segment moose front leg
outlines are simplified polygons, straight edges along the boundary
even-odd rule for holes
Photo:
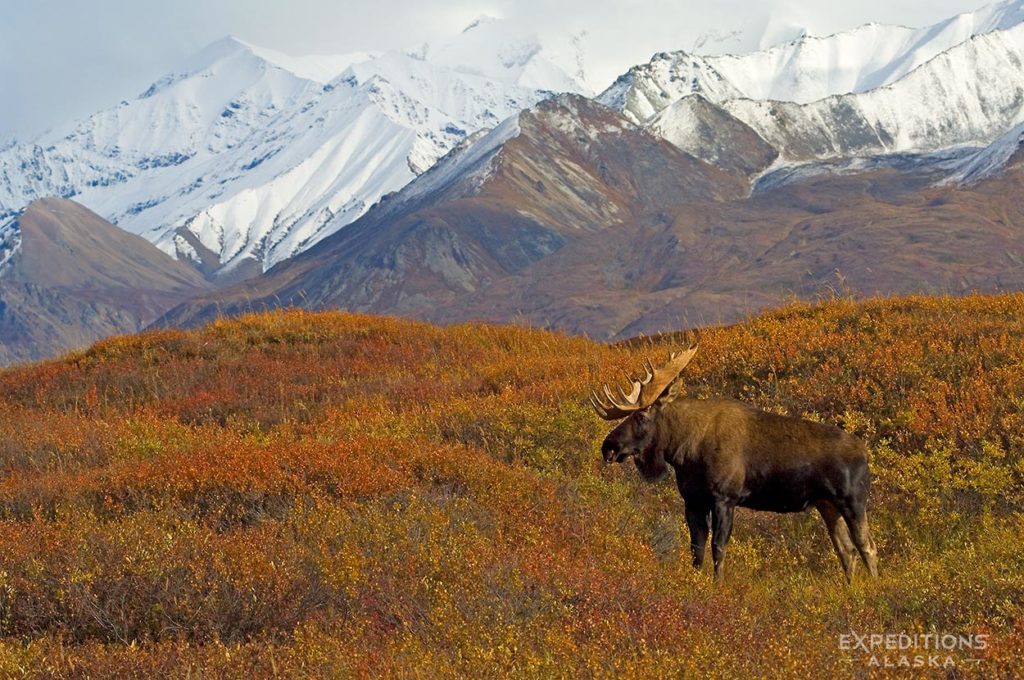
[[[716,581],[722,581],[723,575],[725,548],[731,535],[734,511],[734,505],[728,501],[716,499],[712,511],[712,551],[714,566],[714,577]]]
[[[686,503],[685,516],[689,530],[691,541],[690,545],[693,566],[698,569],[702,567],[704,560],[707,541],[710,529],[709,518],[709,512],[705,509]]]

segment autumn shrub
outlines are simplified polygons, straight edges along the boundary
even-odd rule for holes
[[[612,345],[530,329],[471,324],[448,327],[365,315],[292,311],[221,320],[196,331],[163,330],[109,339],[59,360],[0,371],[0,677],[784,677],[906,675],[1013,678],[1021,672],[1024,633],[1024,295],[920,297],[793,304],[737,325],[702,329],[702,348],[685,374],[691,397],[732,396],[769,410],[839,424],[868,442],[874,479],[869,512],[881,555],[882,576],[846,587],[818,517],[739,511],[724,585],[691,568],[681,502],[672,483],[644,484],[630,465],[604,465],[597,450],[608,426],[585,403],[590,390],[638,368],[645,355],[657,360],[682,341],[675,333]],[[975,663],[957,656],[956,670],[879,669],[839,646],[838,635],[848,633],[981,633],[991,637]]]

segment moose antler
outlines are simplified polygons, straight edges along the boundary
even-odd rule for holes
[[[649,359],[644,360],[645,377],[637,378],[627,373],[625,375],[631,386],[630,392],[626,393],[620,386],[618,390],[620,401],[615,396],[607,384],[603,386],[604,399],[595,392],[591,394],[590,401],[596,413],[603,419],[612,420],[623,418],[635,412],[648,408],[657,401],[695,355],[699,346],[699,336],[695,336],[686,350],[671,354],[667,362],[656,370]]]

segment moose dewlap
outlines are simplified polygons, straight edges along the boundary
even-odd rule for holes
[[[666,363],[657,369],[647,359],[643,378],[628,375],[630,392],[619,389],[617,398],[606,384],[602,396],[592,393],[591,402],[598,415],[607,420],[622,420],[603,441],[602,453],[606,463],[632,459],[646,480],[662,479],[671,465],[684,503],[694,567],[701,568],[710,531],[715,578],[723,576],[724,554],[731,532],[735,507],[776,512],[801,512],[813,505],[822,516],[848,581],[852,581],[858,553],[872,576],[877,576],[877,553],[868,529],[867,508],[870,480],[866,446],[858,438],[834,426],[765,412],[735,399],[688,399],[679,375],[696,353],[699,345],[694,340],[687,350],[672,354]]]

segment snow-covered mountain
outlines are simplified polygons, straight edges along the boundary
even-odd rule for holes
[[[928,27],[915,29],[902,26],[867,24],[852,30],[823,37],[807,36],[767,49],[740,55],[703,56],[682,51],[656,54],[650,62],[633,67],[598,97],[600,101],[620,110],[634,122],[644,122],[685,95],[699,94],[714,102],[740,98],[807,103],[835,95],[861,93],[893,83],[940,54],[978,35],[1011,28],[1024,21],[1024,0],[1011,0],[987,6],[975,12],[961,14]]]
[[[779,152],[781,163],[894,153],[923,153],[961,145],[984,146],[1024,118],[1024,2],[1016,0],[953,18],[922,30],[872,25],[826,38],[803,38],[787,45],[743,56],[703,57],[681,53],[656,55],[650,63],[633,68],[598,98],[642,123],[684,149],[709,161],[707,138],[694,136],[694,98],[717,105],[724,114],[747,126]]]
[[[726,100],[720,104],[735,117],[749,125],[778,150],[784,159],[801,160],[887,153],[927,152],[962,145],[983,146],[1024,120],[1024,23],[1013,27],[978,35],[950,48],[893,83],[866,92],[833,96],[806,104],[745,99]]]
[[[263,127],[275,113],[311,96],[320,86],[259,58],[243,44],[229,37],[207,47],[179,70],[163,77],[132,101],[126,101],[75,124],[44,135],[30,144],[12,144],[0,151],[0,214],[12,214],[38,197],[55,194],[67,197],[95,187],[121,184],[158,168],[176,166],[224,152]]]
[[[299,106],[281,112],[266,129],[182,176],[177,170],[166,171],[168,192],[149,200],[156,203],[143,212],[128,214],[115,212],[124,203],[125,188],[153,193],[154,182],[164,179],[150,177],[114,192],[105,189],[84,193],[81,200],[116,218],[119,225],[147,236],[164,249],[192,259],[208,261],[228,272],[255,262],[267,268],[353,221],[383,196],[402,187],[470,133],[492,125],[543,97],[544,92],[438,66],[396,51],[353,66]]]
[[[293,57],[226,37],[133,99],[30,142],[0,144],[0,225],[34,199],[49,195],[72,197],[128,231],[144,236],[167,253],[190,260],[206,275],[226,281],[252,276],[308,248],[359,218],[381,199],[405,186],[464,140],[558,92],[590,93],[589,60],[576,37],[540,39],[502,21],[483,17],[451,39],[403,51]],[[753,177],[773,165],[891,153],[924,152],[960,145],[984,146],[1024,119],[1024,0],[1011,0],[919,29],[871,24],[827,37],[803,36],[781,45],[744,55],[701,56],[682,52],[662,53],[619,78],[598,99],[682,149],[736,176]],[[6,249],[15,252],[18,240],[8,237]]]
[[[584,88],[573,77],[546,60],[537,41],[504,39],[494,22],[479,22],[449,41],[419,51],[294,58],[228,38],[208,47],[180,72],[162,78],[138,98],[92,116],[69,131],[0,151],[0,215],[11,215],[32,199],[51,194],[73,197],[127,230],[145,236],[166,252],[192,260],[209,274],[231,278],[251,275],[307,247],[359,217],[382,196],[401,188],[473,131],[488,128],[555,91]]]

